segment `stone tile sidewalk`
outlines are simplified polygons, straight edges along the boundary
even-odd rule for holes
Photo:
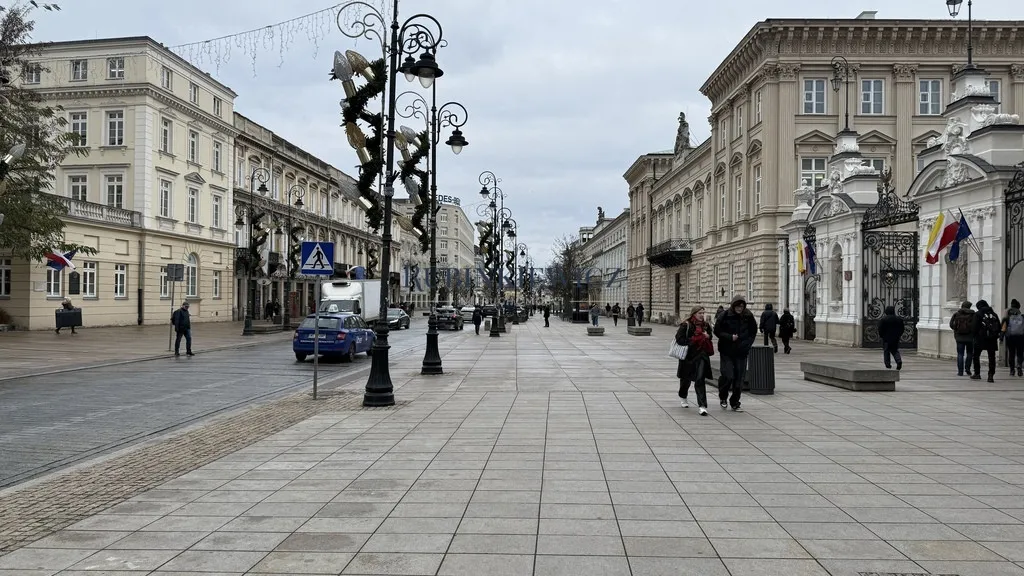
[[[64,329],[60,335],[51,330],[0,332],[0,381],[30,375],[37,375],[120,362],[146,360],[170,355],[168,344],[169,327],[165,325],[80,328],[75,335]],[[243,322],[206,322],[196,324],[193,330],[194,346],[197,353],[290,339],[292,332],[241,336]]]
[[[776,395],[744,397],[745,413],[722,412],[714,403],[710,418],[678,406],[673,360],[665,355],[671,328],[656,326],[652,338],[628,337],[622,325],[602,337],[586,337],[585,326],[532,320],[498,339],[467,334],[443,347],[445,376],[420,377],[418,356],[392,365],[397,397],[409,403],[394,410],[336,410],[321,413],[0,558],[0,575],[170,574],[533,575],[853,576],[866,572],[957,574],[961,576],[1024,575],[1024,444],[1021,436],[1024,381],[1000,377],[994,385],[956,378],[946,362],[909,357],[896,393],[855,393],[797,380],[798,359],[824,356],[878,363],[875,353],[797,343],[795,356],[778,356]]]

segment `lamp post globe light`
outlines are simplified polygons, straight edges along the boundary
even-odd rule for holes
[[[299,184],[294,184],[287,190],[287,211],[286,260],[287,272],[285,283],[285,299],[282,316],[282,322],[285,330],[290,329],[292,295],[294,288],[293,284],[297,269],[290,261],[294,248],[292,244],[293,225],[292,218],[292,207],[300,208],[304,206],[303,199],[306,190]]]
[[[457,156],[468,143],[460,129],[468,121],[468,113],[463,105],[452,100],[438,107],[436,103],[436,82],[431,85],[432,94],[429,117],[425,113],[427,106],[425,99],[415,92],[407,91],[398,96],[398,100],[409,94],[413,102],[404,108],[404,112],[398,112],[404,118],[416,117],[426,120],[430,144],[429,157],[430,167],[428,171],[430,196],[428,212],[428,227],[430,251],[428,284],[429,288],[430,314],[428,321],[427,342],[420,374],[429,375],[443,374],[442,360],[439,353],[436,309],[437,305],[437,214],[440,208],[437,204],[437,148],[440,141],[440,130],[450,126],[453,130],[445,144],[450,146]]]
[[[834,56],[831,61],[831,66],[833,70],[833,75],[831,79],[831,84],[834,92],[838,93],[841,86],[845,84],[845,119],[843,132],[850,132],[849,122],[850,90],[850,66],[846,58],[839,56]]]
[[[478,180],[481,185],[480,195],[490,201],[481,215],[487,214],[491,220],[492,239],[491,250],[494,257],[495,263],[491,276],[491,284],[492,302],[496,309],[496,316],[492,319],[489,333],[489,337],[500,337],[504,321],[504,312],[499,300],[504,296],[503,286],[502,259],[502,243],[503,233],[498,224],[506,217],[510,217],[512,212],[504,207],[505,194],[497,184],[501,181],[492,171],[485,171],[480,174]]]
[[[266,184],[270,179],[271,175],[268,169],[261,167],[255,167],[250,175],[249,200],[247,205],[240,206],[241,210],[236,209],[236,228],[240,230],[246,221],[248,225],[246,269],[246,279],[247,301],[242,336],[249,336],[253,334],[252,325],[254,316],[256,292],[255,287],[255,281],[252,277],[258,260],[258,254],[253,242],[257,224],[256,220],[255,197],[257,192],[264,197],[268,192]],[[256,182],[259,182],[259,188],[256,187]],[[244,214],[245,222],[241,219]]]
[[[431,88],[435,79],[442,76],[443,72],[437,65],[434,54],[444,41],[441,25],[434,17],[423,13],[414,15],[399,23],[399,0],[393,0],[390,25],[381,12],[366,2],[355,0],[344,5],[338,12],[337,21],[339,30],[349,38],[365,38],[379,41],[383,57],[388,60],[385,116],[387,120],[384,146],[383,184],[382,188],[384,203],[383,209],[381,269],[381,291],[378,319],[376,323],[370,372],[365,389],[363,406],[392,406],[395,402],[389,367],[389,328],[387,320],[388,297],[390,293],[390,277],[394,184],[399,174],[395,171],[395,122],[397,75],[400,69],[409,81],[419,77],[422,87]],[[343,16],[353,8],[363,14],[348,25],[344,25]],[[399,58],[406,56],[400,68]],[[419,60],[412,59],[420,51]]]
[[[968,0],[967,4],[968,8],[968,14],[967,18],[968,22],[967,53],[968,59],[966,69],[971,69],[975,68],[973,61],[973,33],[972,10],[973,0]],[[958,16],[963,0],[946,0],[947,8],[951,17],[955,18]]]

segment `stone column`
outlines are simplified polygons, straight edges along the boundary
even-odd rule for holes
[[[1012,83],[1012,100],[1013,110],[1008,110],[1005,103],[1008,103],[1006,94],[1000,97],[1005,102],[1001,110],[1005,113],[1011,113],[1024,115],[1024,64],[1013,64],[1010,68]]]
[[[719,121],[720,115],[724,112],[714,112],[708,117],[708,121],[711,127],[711,156],[712,160],[711,165],[711,181],[708,196],[711,200],[710,206],[706,206],[706,210],[709,217],[709,222],[708,231],[721,229],[720,198],[718,191],[719,177],[716,170],[718,162],[717,158],[722,139],[727,137],[727,135],[722,134],[719,125]],[[708,238],[714,246],[717,235],[712,235]]]
[[[784,191],[792,191],[798,187],[798,172],[796,164],[796,153],[794,148],[795,126],[794,118],[800,111],[800,101],[798,87],[798,78],[801,64],[792,63],[780,64],[778,68],[779,80],[777,115],[778,137],[776,145],[778,152],[778,166],[768,167],[768,175],[778,174],[778,183],[776,192],[779,206],[793,207],[793,198],[782,195]]]
[[[917,101],[915,87],[915,77],[917,70],[917,66],[913,64],[894,64],[893,69],[893,76],[895,80],[895,107],[893,112],[896,116],[896,148],[893,165],[893,171],[895,179],[895,189],[901,194],[905,193],[908,189],[915,176],[915,161],[913,143],[914,134],[912,125],[913,117],[917,112],[915,108]]]
[[[773,176],[779,173],[781,149],[769,140],[770,134],[769,130],[778,124],[776,119],[781,117],[778,112],[779,94],[779,67],[774,64],[766,64],[762,69],[761,73],[766,82],[762,88],[762,182],[762,210],[772,210],[781,204],[791,205],[792,200],[784,195],[780,195],[780,182]]]
[[[778,260],[777,271],[778,287],[777,285],[778,302],[777,307],[781,309],[778,311],[781,317],[782,309],[788,306],[789,300],[789,294],[786,289],[788,277],[788,271],[786,265],[786,241],[780,238],[777,242],[777,256]]]

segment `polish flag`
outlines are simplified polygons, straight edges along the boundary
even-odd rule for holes
[[[956,238],[960,226],[960,222],[952,222],[941,229],[940,233],[936,234],[936,230],[934,226],[930,236],[930,241],[928,251],[926,255],[926,263],[931,264],[937,263],[939,259],[939,253],[948,246],[953,243]],[[936,224],[941,224],[943,219],[941,214]]]
[[[47,261],[46,265],[59,271],[68,268],[75,271],[75,266],[71,259],[76,255],[77,250],[73,250],[69,252],[62,254],[55,252],[46,253],[45,257]]]

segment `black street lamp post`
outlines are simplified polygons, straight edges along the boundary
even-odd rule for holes
[[[491,279],[492,301],[496,309],[496,316],[492,318],[489,337],[500,337],[504,320],[504,312],[499,299],[504,296],[503,285],[502,259],[503,233],[498,223],[507,217],[511,217],[511,211],[504,207],[505,193],[496,185],[501,181],[492,171],[485,171],[480,174],[478,180],[482,186],[479,194],[490,201],[486,208],[491,218],[492,232],[492,244],[491,248],[495,256],[495,264]]]
[[[383,209],[381,269],[381,292],[372,353],[371,369],[365,389],[363,406],[390,406],[395,404],[393,385],[390,374],[387,312],[390,289],[390,277],[394,184],[399,175],[395,170],[395,122],[397,73],[401,70],[409,81],[418,77],[423,88],[430,88],[435,78],[442,77],[443,71],[437,66],[434,54],[443,41],[443,33],[439,22],[432,16],[422,13],[413,15],[400,24],[398,18],[399,0],[394,0],[390,27],[381,12],[366,2],[356,0],[346,4],[338,13],[338,27],[347,37],[375,39],[380,42],[383,56],[388,59],[387,105],[386,110],[387,120],[383,185]],[[350,31],[342,23],[342,15],[352,7],[367,11],[362,17],[352,22]],[[388,26],[391,32],[389,41],[385,41]],[[422,50],[418,61],[413,59],[413,55]],[[404,55],[406,58],[399,67],[399,57]],[[430,31],[436,27],[436,34]]]
[[[973,33],[972,10],[973,0],[968,0],[967,4],[968,6],[968,25],[967,52],[968,60],[966,68],[971,69],[975,68],[973,61]],[[946,0],[947,8],[951,17],[955,18],[958,16],[963,0]]]
[[[845,113],[844,132],[850,132],[849,122],[850,90],[850,67],[848,62],[843,56],[834,56],[831,61],[831,65],[833,69],[833,75],[831,81],[831,86],[837,94],[842,84],[845,84]]]
[[[257,191],[262,196],[266,195],[268,191],[266,184],[270,179],[271,175],[268,169],[261,167],[255,167],[250,176],[249,201],[245,209],[241,212],[237,211],[236,228],[242,227],[241,214],[245,213],[248,224],[246,275],[247,302],[242,336],[249,336],[253,334],[252,324],[254,317],[256,295],[254,273],[258,254],[253,244],[256,224],[255,197]],[[257,180],[260,184],[257,190],[256,184]]]
[[[528,263],[527,254],[528,249],[525,243],[519,243],[514,245],[513,249],[515,256],[515,261],[516,277],[520,285],[516,290],[516,306],[518,310],[518,297],[521,290],[525,291],[524,303],[524,307],[527,312],[527,316],[530,307],[528,285],[525,269],[521,271],[518,266],[518,257],[524,257],[524,264]]]
[[[290,328],[291,318],[291,296],[294,289],[293,283],[297,270],[291,266],[290,257],[292,250],[291,241],[293,224],[292,219],[292,207],[301,208],[304,206],[302,199],[305,193],[305,189],[300,184],[294,184],[287,190],[287,225],[285,264],[287,268],[287,276],[285,282],[285,300],[283,308],[283,326],[286,331]],[[294,205],[292,200],[294,196]]]
[[[408,94],[414,96],[413,103],[405,107],[406,114],[399,113],[403,118],[416,117],[427,120],[430,144],[429,157],[430,167],[429,171],[430,205],[428,214],[430,239],[429,280],[430,315],[428,320],[427,343],[420,374],[429,375],[443,374],[442,360],[439,353],[436,308],[437,304],[437,214],[440,208],[437,204],[437,147],[440,142],[440,130],[446,127],[454,128],[445,144],[450,146],[455,154],[459,154],[468,143],[460,129],[468,119],[468,113],[462,104],[452,101],[436,107],[436,82],[431,86],[432,96],[429,119],[425,116],[426,101],[419,95],[413,92],[405,92],[397,97],[399,99]]]
[[[511,275],[512,301],[512,309],[513,313],[512,320],[512,325],[518,325],[518,309],[517,301],[519,285],[517,281],[517,248],[516,244],[517,226],[515,219],[510,216],[503,222],[502,226],[504,233],[510,246],[509,250],[511,257],[512,271]]]

